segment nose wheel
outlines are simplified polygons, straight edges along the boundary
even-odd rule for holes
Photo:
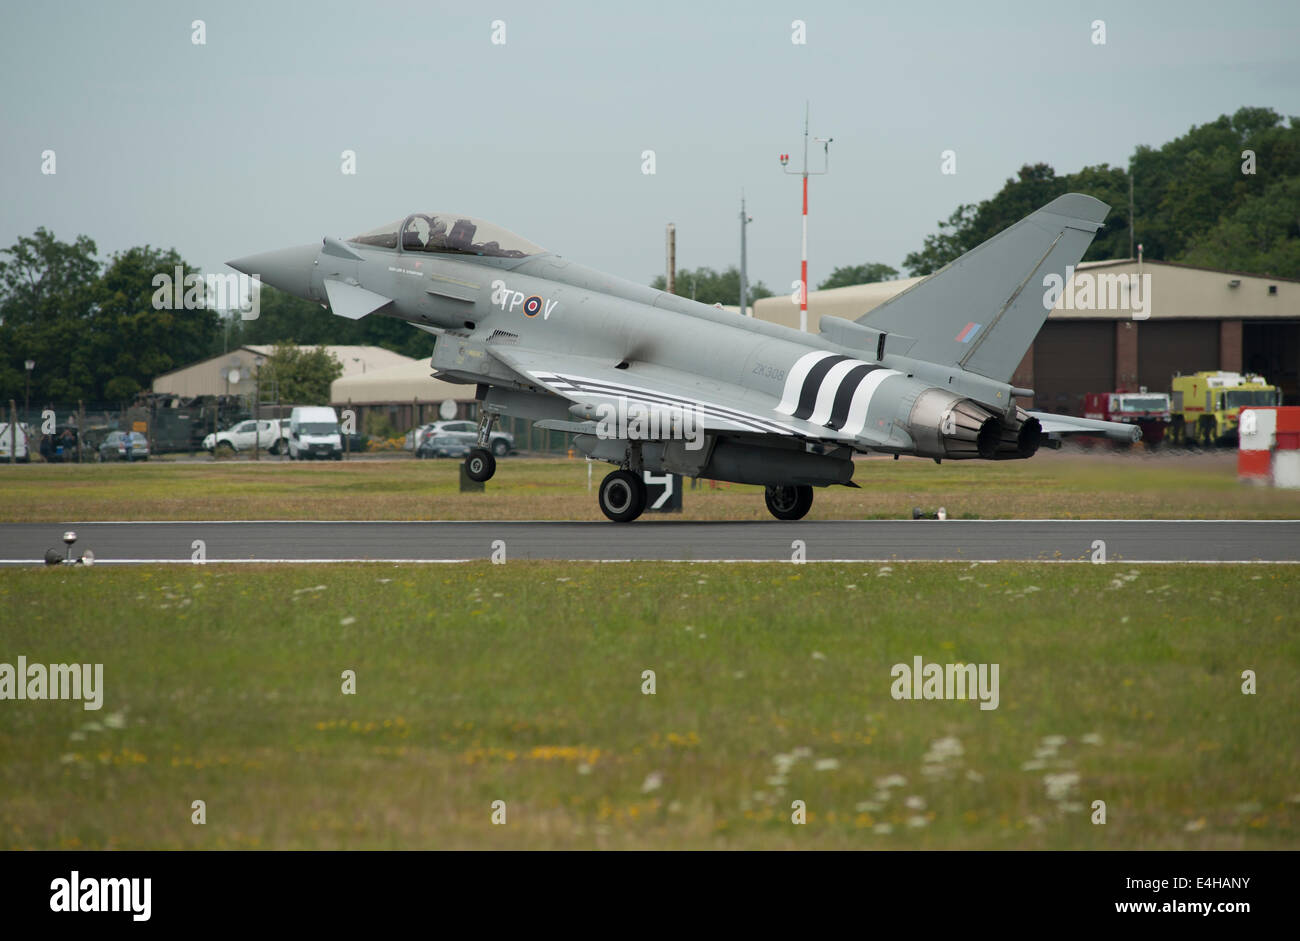
[[[809,511],[813,502],[813,491],[810,485],[795,485],[791,486],[768,486],[765,490],[765,499],[768,510],[777,519],[790,521],[802,519]]]
[[[491,452],[483,448],[473,448],[465,460],[466,475],[472,480],[478,482],[484,482],[493,477],[496,467],[496,461]]]
[[[641,515],[647,505],[647,494],[643,479],[638,475],[626,470],[617,470],[606,476],[600,484],[598,498],[600,508],[606,517],[615,522],[630,522]]]

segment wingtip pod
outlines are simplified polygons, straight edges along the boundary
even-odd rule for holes
[[[1123,442],[1138,442],[1144,438],[1140,425],[1083,418],[1035,411],[1027,413],[1040,421],[1043,435],[1062,436],[1076,434],[1099,436]]]

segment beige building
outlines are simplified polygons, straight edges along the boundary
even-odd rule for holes
[[[1300,403],[1300,281],[1160,262],[1127,259],[1080,264],[1014,376],[1013,385],[1035,390],[1033,407],[1081,416],[1085,393],[1147,388],[1153,391],[1169,391],[1173,374],[1218,369],[1255,372],[1283,388],[1286,404]],[[913,278],[808,293],[808,330],[817,332],[823,314],[854,320],[923,279]],[[755,301],[754,316],[797,329],[800,310],[787,295]],[[1119,276],[1150,286],[1131,297],[1119,297]]]
[[[382,411],[397,428],[403,429],[438,420],[442,402],[452,402],[458,418],[469,417],[475,410],[466,407],[474,402],[476,387],[472,385],[456,384],[433,378],[429,360],[403,358],[405,362],[382,369],[340,377],[331,384],[330,403],[336,407],[355,407],[363,427],[367,413]]]
[[[245,395],[252,399],[257,391],[257,359],[269,357],[274,349],[271,345],[240,346],[226,354],[197,362],[157,377],[152,384],[152,391],[188,398],[203,395]],[[376,346],[326,346],[326,348],[343,366],[342,378],[415,362],[410,358]],[[308,345],[299,349],[315,349]]]

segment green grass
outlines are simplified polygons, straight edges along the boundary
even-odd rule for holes
[[[291,463],[273,460],[186,464],[0,466],[0,522],[165,519],[603,519],[587,486],[588,464],[583,460],[507,458],[499,462],[497,475],[482,494],[460,494],[457,462],[403,460]],[[931,510],[944,505],[950,518],[1300,518],[1300,493],[1239,483],[1235,473],[1235,455],[1162,453],[1148,459],[1129,455],[1048,452],[1027,461],[935,463],[918,459],[859,461],[854,477],[862,489],[835,487],[818,489],[810,519],[907,518],[915,505]],[[760,487],[706,483],[685,493],[685,520],[768,519]],[[593,487],[611,469],[608,464],[591,465]]]
[[[73,702],[0,701],[0,848],[570,848],[1300,848],[1300,661],[1294,569],[1282,566],[969,565],[510,564],[0,570],[1,662],[103,662],[105,706],[94,713]],[[894,701],[889,668],[919,655],[927,661],[999,663],[1000,708],[988,712],[969,701]],[[1062,797],[1049,796],[1046,775],[1079,775]],[[959,742],[961,755],[925,762],[938,740]],[[207,825],[190,824],[192,800],[207,801]],[[1258,695],[1242,695],[1240,674],[1257,670]],[[806,801],[808,824],[791,825],[791,801]],[[357,695],[341,694],[341,671],[356,670]],[[507,825],[489,823],[494,800],[507,802]],[[1092,801],[1106,801],[1107,824],[1089,823]],[[656,671],[657,694],[642,695],[642,670]]]

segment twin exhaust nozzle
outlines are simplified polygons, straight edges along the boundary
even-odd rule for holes
[[[970,399],[963,399],[939,389],[931,389],[921,394],[914,403],[909,422],[919,454],[936,458],[1001,460],[1024,459],[1033,456],[1041,443],[1041,424],[1018,406],[1013,417],[1009,419]]]
[[[1024,459],[1034,456],[1040,444],[1041,424],[1017,406],[1015,418],[1008,420],[969,400],[965,400],[957,404],[965,407],[967,425],[958,424],[953,434],[943,436],[944,443],[950,450],[946,456],[954,458],[977,457],[987,460],[1005,460]],[[971,454],[971,435],[963,431],[977,417],[970,414],[976,410],[984,413],[973,439],[975,454]]]

